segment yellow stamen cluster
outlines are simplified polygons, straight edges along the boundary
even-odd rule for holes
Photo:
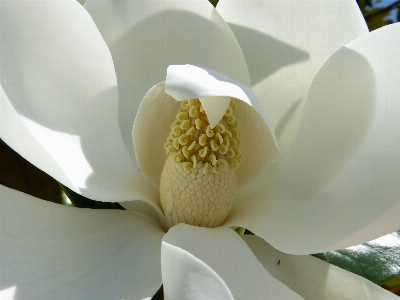
[[[188,173],[192,172],[194,168],[201,167],[203,174],[207,174],[211,171],[216,174],[230,167],[234,169],[238,168],[242,159],[241,151],[237,148],[240,144],[240,136],[237,128],[239,124],[233,113],[236,108],[236,104],[233,98],[225,114],[219,123],[212,129],[208,119],[199,99],[189,99],[181,102],[181,107],[177,113],[175,122],[171,126],[171,131],[164,146],[167,155],[174,155],[173,160],[177,163]]]

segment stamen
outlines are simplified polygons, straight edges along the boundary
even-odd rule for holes
[[[188,173],[190,173],[193,169],[193,164],[190,162],[184,162],[183,165],[183,169]]]
[[[189,116],[193,118],[197,118],[198,116],[198,110],[196,106],[192,106],[189,111]]]
[[[216,129],[219,133],[223,134],[225,131],[225,126],[223,124],[219,123],[216,125]],[[228,108],[229,110],[229,107]]]
[[[187,113],[185,112],[182,112],[178,113],[176,117],[177,121],[182,122],[185,120],[187,120],[189,117]]]
[[[198,129],[202,128],[203,124],[203,123],[198,117],[195,121],[196,129]]]
[[[239,166],[239,164],[238,160],[234,159],[229,159],[229,164],[233,169],[237,169]]]
[[[178,138],[174,139],[173,144],[173,145],[177,151],[178,149],[179,151],[180,147],[179,140]]]
[[[183,162],[184,160],[184,156],[180,153],[176,153],[174,156],[174,161],[178,163]]]
[[[211,140],[211,147],[213,151],[217,151],[219,148],[219,146],[215,140]]]
[[[175,137],[179,137],[182,133],[181,129],[179,125],[175,125],[172,130],[171,132]]]
[[[167,159],[161,176],[160,187],[161,202],[168,226],[171,227],[178,223],[185,223],[198,226],[215,227],[220,225],[228,213],[232,205],[236,188],[236,178],[235,171],[240,165],[243,156],[238,148],[240,143],[238,127],[239,123],[233,114],[236,107],[235,101],[232,99],[226,112],[220,122],[212,129],[203,107],[198,99],[192,99],[182,101],[175,120],[171,126],[171,131],[164,144],[165,153],[171,157]]]
[[[221,144],[219,147],[219,149],[218,149],[220,154],[224,155],[228,152],[228,148],[225,144]]]
[[[223,139],[220,132],[218,132],[215,134],[217,141],[218,139],[219,144],[222,144],[223,143]]]
[[[185,145],[189,143],[189,139],[188,135],[184,134],[183,134],[179,137],[178,142],[179,140],[179,144],[184,145]]]
[[[194,149],[196,145],[196,141],[193,141],[188,148],[189,151],[190,149],[190,151]]]
[[[231,138],[230,137],[229,142],[232,148],[237,147],[237,140],[233,138]]]
[[[177,151],[174,146],[171,145],[167,147],[166,151],[167,155],[171,155],[176,153]]]
[[[226,112],[220,122],[212,130],[207,116],[198,98],[182,101],[175,120],[171,126],[171,131],[166,143],[164,143],[164,148],[169,156],[178,153],[184,158],[180,163],[191,162],[194,169],[201,161],[203,169],[205,163],[210,162],[214,168],[216,159],[224,159],[229,167],[228,160],[235,158],[240,165],[241,157],[240,151],[237,148],[240,143],[238,127],[239,123],[234,115],[235,101],[232,99]],[[192,160],[193,155],[197,160],[197,164],[194,164]],[[190,170],[187,166],[184,170]],[[216,170],[220,171],[220,166]],[[179,162],[179,158],[175,161]]]
[[[185,100],[181,102],[181,108],[186,110],[187,109],[189,108],[188,100]]]
[[[206,134],[202,134],[199,139],[199,143],[201,146],[205,146],[207,142],[207,136]]]
[[[192,126],[187,132],[186,134],[192,136],[194,136],[196,131],[195,132],[195,128]]]
[[[182,148],[182,152],[185,158],[189,159],[190,153],[187,146],[185,146]]]
[[[185,130],[189,129],[190,127],[190,121],[188,120],[184,120],[180,125],[180,129]]]
[[[214,131],[211,129],[210,125],[208,125],[206,130],[206,134],[208,137],[212,137],[214,135]]]
[[[229,125],[233,124],[235,120],[235,117],[232,115],[230,116],[225,119]]]
[[[192,106],[196,106],[198,103],[200,101],[196,98],[192,99],[189,100],[189,105]]]
[[[210,173],[209,172],[209,163],[205,163],[203,166],[203,175]]]
[[[214,167],[217,161],[215,154],[211,154],[209,157],[209,160]]]
[[[203,158],[207,155],[208,147],[206,146],[200,150],[199,151],[199,155],[202,159]]]

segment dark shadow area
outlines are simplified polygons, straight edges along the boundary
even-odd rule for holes
[[[0,139],[0,184],[36,197],[44,200],[62,204],[61,192],[60,188],[55,180],[47,174],[34,166],[9,147],[5,142]]]
[[[305,51],[278,40],[270,36],[255,30],[237,25],[233,24],[229,24],[240,44],[246,59],[251,79],[252,85],[255,85],[272,74],[285,67],[286,66],[295,64],[309,59],[309,54]]]

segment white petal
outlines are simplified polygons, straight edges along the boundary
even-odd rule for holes
[[[0,290],[16,287],[17,299],[140,299],[151,296],[155,293],[161,284],[160,259],[160,243],[164,233],[156,223],[147,217],[137,213],[124,211],[83,209],[73,208],[43,201],[22,193],[0,186],[1,203],[0,250],[0,263],[1,273]]]
[[[230,103],[231,98],[227,96],[208,96],[206,97],[200,97],[199,99],[204,109],[210,123],[210,127],[213,128],[217,125],[224,115],[227,110]]]
[[[174,1],[167,0],[155,1],[87,1],[85,6],[92,16],[110,49],[115,66],[118,80],[119,96],[122,101],[119,107],[120,127],[126,144],[133,157],[133,150],[131,133],[135,115],[138,109],[140,102],[151,87],[165,79],[167,67],[173,64],[192,64],[212,69],[227,75],[234,79],[246,84],[250,84],[246,63],[241,48],[229,27],[207,0],[188,1],[184,0]]]
[[[87,12],[76,0],[66,1],[2,1],[1,18],[1,109],[1,136],[10,146],[37,166],[73,190],[93,199],[104,201],[122,201],[126,200],[156,198],[156,192],[141,174],[125,147],[118,125],[118,99],[116,78],[110,53],[95,25]]]
[[[228,286],[214,270],[205,263],[187,251],[172,245],[166,242],[162,242],[163,286],[164,295],[165,299],[209,299],[234,300],[233,296]]]
[[[142,102],[135,120],[132,133],[133,137],[133,143],[135,147],[135,151],[140,168],[145,175],[153,185],[154,187],[159,188],[161,173],[165,163],[167,156],[164,149],[164,145],[171,130],[170,126],[174,121],[180,105],[178,102],[165,93],[165,84],[163,82],[156,85],[147,93]]]
[[[119,204],[124,208],[127,210],[134,211],[145,215],[151,218],[160,224],[163,229],[166,230],[168,229],[165,218],[165,216],[162,209],[155,208],[150,204],[148,202],[139,200],[134,200],[136,201],[130,201],[120,202]]]
[[[166,299],[204,299],[201,294],[195,294],[199,289],[208,285],[207,293],[216,291],[221,298],[212,299],[230,299],[230,291],[235,299],[302,299],[300,297],[270,275],[257,260],[254,255],[236,232],[226,227],[212,228],[202,228],[183,224],[179,224],[170,229],[163,239],[161,260],[162,264],[162,274]]]
[[[285,153],[297,130],[304,102],[313,78],[325,61],[339,48],[352,40],[368,33],[368,29],[356,2],[352,0],[329,1],[287,0],[266,1],[250,0],[245,2],[234,0],[220,0],[217,6],[218,11],[230,26],[241,46],[246,59],[250,74],[253,90],[263,103],[272,121],[282,153]]]
[[[398,73],[400,66],[400,23],[381,28],[347,45],[334,54],[317,75],[310,90],[299,132],[274,179],[248,197],[238,202],[228,224],[245,227],[264,239],[279,250],[289,253],[302,254],[321,252],[348,247],[368,241],[400,229],[400,150],[400,132],[398,124],[400,117],[400,80]]]
[[[140,106],[133,131],[135,150],[140,168],[153,184],[158,187],[162,169],[167,158],[163,146],[170,132],[170,126],[175,119],[179,106],[175,100],[181,101],[186,99],[199,98],[205,104],[204,108],[211,110],[211,114],[206,111],[207,115],[211,115],[215,117],[214,123],[218,123],[225,112],[230,100],[226,96],[237,98],[243,101],[237,101],[238,109],[234,112],[240,123],[239,128],[241,143],[240,149],[243,156],[243,161],[237,172],[238,186],[242,186],[266,169],[279,154],[279,150],[276,141],[273,129],[262,105],[254,95],[251,90],[244,85],[214,71],[189,65],[169,66],[165,89],[163,83],[158,84],[147,93]]]
[[[311,300],[328,300],[332,299],[353,300],[366,300],[364,299],[382,300],[399,299],[399,297],[364,278],[344,270],[312,256],[308,255],[299,255],[297,256],[285,254],[275,249],[259,237],[252,235],[244,235],[243,238],[261,263],[274,277],[284,283],[294,291],[306,299]]]

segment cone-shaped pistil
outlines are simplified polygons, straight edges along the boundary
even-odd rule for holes
[[[238,147],[240,143],[240,137],[237,129],[238,121],[233,114],[236,105],[233,99],[221,121],[213,128],[211,128],[206,114],[198,98],[182,102],[175,121],[171,126],[171,132],[164,146],[168,157],[161,175],[160,187],[161,201],[168,226],[171,227],[179,223],[186,223],[192,225],[207,227],[219,227],[231,209],[237,186],[235,171],[241,163],[241,153]]]

